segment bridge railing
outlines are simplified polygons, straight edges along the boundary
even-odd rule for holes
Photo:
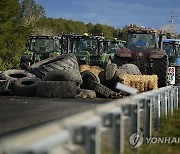
[[[125,129],[125,119],[128,118],[130,119],[131,127],[131,133],[140,133],[140,123],[141,122],[140,114],[143,114],[144,132],[144,137],[148,137],[152,136],[152,128],[158,129],[160,125],[160,117],[169,114],[173,114],[173,111],[179,107],[179,86],[168,86],[156,90],[150,91],[132,96],[121,99],[114,100],[106,104],[98,105],[95,109],[86,111],[69,117],[44,124],[24,131],[0,138],[0,153],[15,154],[56,154],[70,153],[73,148],[81,146],[85,148],[85,153],[90,154],[101,154],[101,141],[103,128],[107,128],[112,129],[112,137],[113,141],[112,144],[114,154],[119,153],[124,153]]]

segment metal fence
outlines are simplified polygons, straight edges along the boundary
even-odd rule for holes
[[[112,129],[113,149],[114,154],[120,153],[124,153],[125,124],[124,123],[126,118],[129,117],[131,124],[131,133],[138,133],[140,130],[140,114],[144,113],[144,136],[149,138],[152,134],[152,128],[158,129],[160,125],[160,117],[168,114],[172,114],[174,109],[177,109],[179,105],[179,86],[168,86],[159,89],[128,97],[122,99],[118,99],[102,105],[97,106],[95,109],[91,110],[75,115],[62,119],[51,122],[34,128],[28,129],[10,136],[6,136],[0,139],[0,153],[15,154],[59,154],[68,153],[69,151],[67,147],[74,147],[79,146],[84,147],[86,154],[101,154],[101,137],[103,128],[108,128]]]

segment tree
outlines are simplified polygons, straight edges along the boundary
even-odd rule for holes
[[[1,0],[0,3],[0,69],[3,70],[8,69],[13,67],[17,67],[19,63],[19,58],[21,55],[22,51],[25,41],[25,39],[28,34],[25,28],[21,26],[19,21],[20,17],[20,5],[18,1],[19,0]]]
[[[44,17],[45,17],[45,12],[43,7],[42,6],[35,3],[34,0],[23,0],[21,4],[21,20],[23,25],[27,27],[28,26],[33,25],[40,19]]]

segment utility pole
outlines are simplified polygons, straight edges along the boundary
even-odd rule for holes
[[[173,33],[175,33],[174,24],[174,18],[177,17],[179,17],[174,15],[173,16],[173,11],[171,9],[171,18],[169,22],[170,22],[170,31]]]

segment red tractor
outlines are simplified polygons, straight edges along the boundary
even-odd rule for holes
[[[119,66],[120,66],[127,63],[131,63],[137,65],[140,70],[142,74],[153,75],[151,74],[156,74],[158,77],[158,86],[161,87],[166,86],[168,83],[168,66],[169,62],[168,61],[168,57],[165,52],[162,48],[162,36],[161,32],[158,31],[153,29],[145,28],[129,27],[127,33],[127,38],[125,47],[119,48],[116,51],[115,57],[114,58],[114,62]]]

